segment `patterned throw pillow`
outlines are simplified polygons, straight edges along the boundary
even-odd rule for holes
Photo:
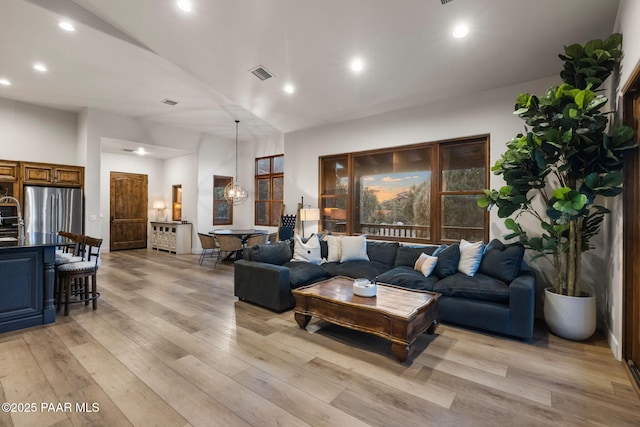
[[[320,241],[316,235],[311,236],[305,244],[299,234],[294,234],[294,253],[291,261],[296,261],[307,262],[319,265],[321,262],[321,252]]]
[[[438,262],[438,257],[432,256],[422,253],[417,260],[414,266],[415,270],[419,271],[426,277],[430,276]]]

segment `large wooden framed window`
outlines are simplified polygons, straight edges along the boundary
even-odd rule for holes
[[[338,234],[366,234],[373,238],[431,243],[454,242],[463,238],[470,241],[488,240],[488,213],[477,206],[476,201],[488,184],[488,166],[489,136],[477,136],[468,138],[427,143],[370,151],[320,157],[320,201],[323,229]]]
[[[227,184],[232,183],[233,177],[214,175],[213,182],[213,225],[231,225],[233,222],[233,205],[228,202],[227,201],[224,196],[224,190]]]
[[[256,190],[255,199],[255,225],[277,226],[282,213],[284,181],[284,155],[279,155],[256,158],[255,179],[255,186]]]

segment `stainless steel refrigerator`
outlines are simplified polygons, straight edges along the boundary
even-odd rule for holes
[[[82,226],[83,222],[82,213],[82,190],[78,188],[50,187],[24,186],[24,209],[25,233],[31,233],[36,232],[57,234],[60,230],[82,235]]]

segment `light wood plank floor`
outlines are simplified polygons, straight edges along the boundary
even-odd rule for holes
[[[276,314],[233,298],[233,268],[227,264],[214,269],[212,259],[199,266],[197,255],[173,255],[148,249],[104,254],[98,281],[101,294],[96,312],[82,305],[73,306],[69,317],[59,316],[55,324],[0,335],[0,402],[36,403],[35,413],[0,412],[0,426],[242,426],[444,426],[583,426],[587,425],[640,426],[640,403],[620,362],[616,362],[602,337],[576,344],[549,335],[541,328],[531,344],[441,324],[435,336],[423,335],[418,340],[416,352],[402,365],[393,358],[388,341],[312,319],[307,331],[299,329],[291,312]]]

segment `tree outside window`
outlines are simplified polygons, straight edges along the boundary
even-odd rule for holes
[[[321,188],[322,228],[335,233],[358,234],[409,241],[442,242],[457,241],[461,238],[474,241],[488,239],[488,223],[485,211],[477,207],[476,202],[488,180],[486,154],[488,150],[488,136],[461,140],[427,143],[395,148],[331,156],[321,158]]]

